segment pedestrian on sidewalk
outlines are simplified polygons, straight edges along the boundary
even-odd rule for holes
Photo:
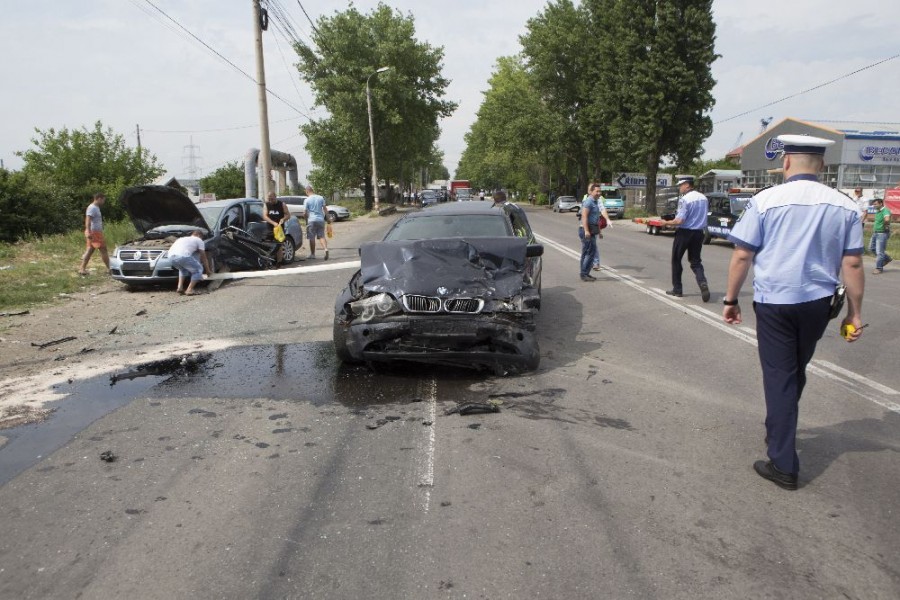
[[[108,252],[103,232],[103,225],[101,209],[106,199],[105,194],[97,192],[93,195],[92,202],[86,209],[84,223],[84,231],[86,242],[86,247],[78,273],[83,276],[88,275],[87,266],[95,249],[99,251],[108,273],[110,268]]]
[[[204,278],[202,273],[212,273],[205,250],[205,243],[200,230],[194,230],[191,235],[178,238],[169,248],[168,255],[173,266],[179,270],[176,292],[189,296],[197,294],[194,290],[196,284]],[[184,285],[187,279],[187,286]]]
[[[873,274],[881,274],[885,266],[893,260],[886,252],[887,243],[890,236],[890,226],[891,214],[889,209],[885,207],[883,199],[873,199],[873,205],[875,212],[871,215],[873,222],[873,231],[869,246],[869,250],[876,255],[876,263]]]
[[[709,302],[710,294],[701,258],[702,247],[708,212],[708,199],[701,193],[694,189],[694,176],[682,176],[677,183],[680,196],[676,215],[672,220],[662,220],[663,225],[673,225],[677,227],[673,242],[671,264],[673,288],[665,293],[677,297],[683,296],[682,278],[683,268],[682,260],[687,251],[689,263],[700,289],[703,302]]]
[[[799,403],[806,381],[806,368],[827,325],[836,288],[842,279],[846,287],[847,315],[843,320],[848,342],[856,341],[862,333],[861,310],[864,288],[863,241],[857,204],[845,195],[818,182],[818,173],[823,169],[825,149],[834,141],[802,135],[782,135],[777,138],[784,146],[783,171],[785,183],[762,191],[752,198],[728,238],[735,246],[731,259],[723,312],[724,322],[740,325],[742,318],[738,296],[751,265],[754,269],[753,300],[766,406],[765,435],[768,459],[754,462],[753,469],[762,477],[789,491],[797,489],[800,463],[796,448]]]
[[[316,240],[318,239],[324,252],[324,260],[328,260],[329,256],[329,251],[327,245],[325,228],[326,220],[326,205],[324,197],[315,193],[312,185],[306,185],[307,198],[305,204],[307,211],[307,235],[309,242],[310,258],[315,258],[316,252]]]

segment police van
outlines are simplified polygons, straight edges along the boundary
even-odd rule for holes
[[[709,204],[709,209],[706,229],[704,235],[704,244],[708,244],[715,238],[726,239],[749,201],[753,196],[756,190],[746,189],[732,189],[727,193],[715,192],[706,194]]]

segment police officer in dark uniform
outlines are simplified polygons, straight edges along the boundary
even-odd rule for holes
[[[682,261],[685,253],[687,253],[690,266],[700,288],[703,302],[709,302],[710,294],[701,258],[701,254],[708,213],[708,199],[701,193],[693,189],[695,179],[691,176],[682,176],[677,181],[680,197],[678,201],[678,209],[674,219],[661,221],[665,225],[673,225],[677,226],[673,244],[671,264],[673,288],[665,292],[669,295],[679,297],[683,296],[682,279],[683,268]]]
[[[799,402],[806,380],[805,370],[829,321],[830,305],[841,276],[845,285],[848,311],[841,330],[846,340],[853,342],[861,335],[861,307],[864,288],[862,230],[857,204],[841,193],[819,183],[817,175],[823,167],[826,148],[834,141],[799,135],[778,136],[784,147],[784,183],[760,192],[749,202],[728,238],[735,245],[729,269],[729,278],[724,301],[723,318],[727,323],[738,324],[742,322],[738,295],[752,263],[754,269],[753,304],[757,322],[758,351],[762,369],[766,408],[766,438],[768,461],[756,461],[753,466],[758,475],[785,489],[797,490],[799,466],[796,444]]]

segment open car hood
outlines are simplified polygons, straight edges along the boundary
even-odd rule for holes
[[[119,197],[119,202],[131,219],[138,232],[144,234],[156,227],[166,225],[188,225],[210,229],[192,200],[180,190],[167,186],[147,185],[126,188]]]
[[[509,298],[521,293],[526,262],[527,239],[515,237],[456,239],[455,238],[401,241],[374,242],[363,244],[360,249],[361,263],[360,283],[366,291],[378,293],[385,292],[397,297],[407,294],[447,297]]]

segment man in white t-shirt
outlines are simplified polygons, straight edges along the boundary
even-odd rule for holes
[[[176,291],[187,296],[195,295],[194,288],[197,282],[204,279],[204,268],[207,273],[211,272],[201,231],[196,229],[191,235],[178,238],[168,250],[168,255],[173,266],[179,270],[178,282]],[[186,289],[184,283],[189,277],[189,282]]]
[[[852,199],[857,205],[861,221],[865,222],[870,202],[867,198],[864,197],[862,188],[857,187],[854,192]]]

